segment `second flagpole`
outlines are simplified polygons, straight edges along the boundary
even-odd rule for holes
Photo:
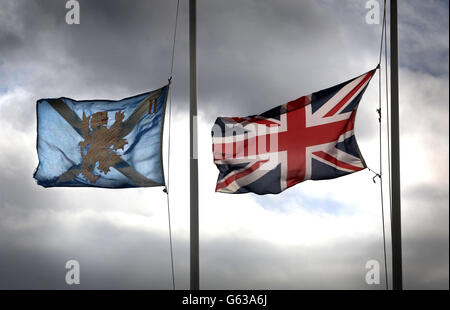
[[[189,54],[190,88],[190,106],[189,110],[190,128],[190,290],[199,290],[199,219],[198,196],[198,170],[197,147],[197,75],[196,52],[196,0],[189,0]]]
[[[397,15],[398,11],[397,4],[397,0],[390,0],[390,18],[391,52],[391,166],[392,195],[391,218],[392,254],[392,264],[393,290],[403,290],[402,267],[402,255],[401,212],[401,198],[400,175],[400,158],[399,123],[399,97],[398,74],[398,22]]]

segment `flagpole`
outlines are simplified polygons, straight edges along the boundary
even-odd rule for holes
[[[403,290],[402,275],[402,256],[401,233],[401,210],[400,165],[399,129],[399,102],[398,79],[398,41],[397,6],[397,0],[390,0],[390,40],[391,46],[391,159],[392,193],[391,225],[392,243],[392,256],[393,290]]]
[[[189,45],[190,77],[190,157],[190,290],[199,290],[199,220],[198,197],[198,170],[197,147],[197,82],[196,45],[196,0],[189,0]]]

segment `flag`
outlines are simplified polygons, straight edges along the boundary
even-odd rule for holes
[[[354,133],[354,123],[358,105],[376,69],[341,84],[304,96],[260,114],[246,117],[218,117],[212,129],[213,155],[219,174],[215,191],[226,193],[238,193],[275,194],[306,180],[319,180],[337,178],[364,169],[366,166],[357,144]]]
[[[37,101],[37,149],[39,160],[39,164],[34,174],[38,184],[47,187],[59,186],[70,187],[90,186],[108,188],[148,187],[165,185],[162,161],[162,139],[165,108],[168,90],[168,85],[156,90],[117,101],[105,100],[90,100],[78,101],[67,98],[47,99],[41,99]]]

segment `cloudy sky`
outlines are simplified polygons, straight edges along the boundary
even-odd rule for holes
[[[260,113],[301,96],[339,83],[374,68],[378,61],[381,25],[370,25],[365,22],[366,0],[268,0],[198,0],[198,79],[200,210],[200,280],[202,289],[385,289],[383,247],[379,185],[372,182],[373,174],[366,170],[336,180],[302,183],[278,195],[228,195],[214,192],[217,170],[212,161],[210,131],[216,116],[241,116]],[[169,74],[176,1],[112,0],[80,1],[80,25],[65,24],[65,0],[0,0],[0,289],[171,289],[171,276],[166,197],[161,188],[116,190],[81,188],[40,188],[31,177],[37,165],[35,103],[38,98],[64,96],[79,100],[100,98],[119,99],[158,88],[166,83]],[[404,288],[410,289],[449,289],[449,284],[449,118],[449,27],[448,0],[399,0],[401,166]],[[170,171],[171,207],[176,288],[189,288],[189,223],[188,50],[188,1],[181,0],[172,95],[172,146]],[[376,74],[361,102],[355,128],[359,145],[369,167],[378,171],[378,78]],[[79,260],[81,270],[81,284],[76,287],[65,284],[65,263],[71,259]],[[381,263],[381,285],[365,284],[366,262],[374,259]],[[388,261],[390,257],[389,206],[385,197]]]

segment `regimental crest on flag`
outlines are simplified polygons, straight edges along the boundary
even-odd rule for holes
[[[105,100],[92,100],[78,101],[67,98],[43,99],[37,101],[37,127],[38,134],[37,145],[39,164],[34,174],[38,184],[45,187],[62,186],[74,187],[87,186],[110,188],[165,186],[162,159],[162,140],[164,116],[168,90],[168,85],[157,90],[145,93],[117,101]]]
[[[263,113],[246,117],[218,117],[212,129],[213,152],[214,162],[219,170],[219,175],[215,191],[226,193],[238,193],[275,194],[306,180],[319,180],[337,178],[364,169],[366,166],[357,144],[354,133],[354,123],[358,105],[376,69],[338,85],[304,96]]]

